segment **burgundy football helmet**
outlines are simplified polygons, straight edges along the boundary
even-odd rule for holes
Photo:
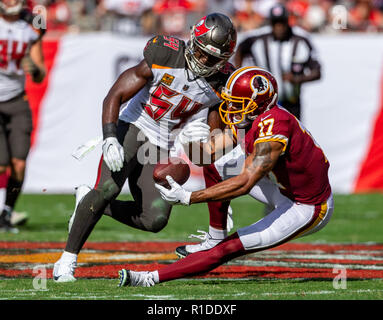
[[[23,8],[25,0],[0,0],[0,14],[6,15],[10,16],[19,14]]]
[[[237,34],[232,22],[228,16],[218,13],[213,13],[204,17],[192,27],[190,40],[187,44],[185,52],[185,58],[189,68],[194,74],[203,77],[207,77],[215,73],[224,66],[227,60],[233,55],[236,44]]]
[[[243,127],[247,125],[259,115],[275,106],[277,102],[278,92],[278,88],[276,80],[272,74],[266,70],[255,66],[239,68],[229,77],[221,94],[223,101],[219,107],[219,111],[221,118],[225,124],[232,125],[239,127]]]

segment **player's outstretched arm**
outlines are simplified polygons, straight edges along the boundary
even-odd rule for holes
[[[103,126],[109,123],[115,123],[117,122],[121,104],[122,104],[130,99],[143,88],[148,81],[152,79],[153,75],[151,70],[146,61],[142,60],[139,64],[133,67],[128,69],[122,73],[113,85],[109,91],[103,102],[102,122]]]
[[[195,203],[215,201],[227,201],[232,199],[249,193],[253,186],[273,168],[278,160],[283,151],[284,145],[279,142],[268,141],[255,144],[254,151],[246,160],[241,174],[217,184],[209,188],[203,190],[192,192],[186,190],[169,176],[166,177],[171,188],[170,190],[158,184],[154,184],[160,193],[162,198],[173,205],[179,204],[188,205]]]
[[[117,122],[121,104],[127,101],[135,95],[138,91],[142,89],[145,85],[152,77],[152,72],[145,60],[143,60],[136,66],[126,70],[121,74],[108,93],[103,103],[102,122],[103,140],[103,160],[112,172],[117,172],[122,169],[124,161],[124,149],[118,141],[117,138]]]
[[[255,144],[254,150],[252,154],[248,156],[245,162],[244,167],[240,175],[229,179],[203,190],[192,192],[190,199],[190,204],[194,203],[214,201],[226,201],[249,193],[253,186],[269,172],[273,169],[279,157],[282,153],[284,145],[279,142],[269,141]]]
[[[235,147],[236,143],[233,136],[232,132],[222,120],[217,109],[215,109],[210,111],[208,118],[208,122],[211,131],[210,138],[207,143],[202,145],[204,155],[204,159],[210,159],[210,163],[214,163],[216,161],[225,154],[231,151]]]
[[[235,143],[231,129],[225,130],[226,125],[222,122],[218,113],[215,109],[209,112],[208,120],[208,124],[204,123],[204,119],[198,119],[188,123],[180,133],[180,141],[193,164],[200,166],[210,165],[216,161],[225,154],[233,149],[235,145]]]

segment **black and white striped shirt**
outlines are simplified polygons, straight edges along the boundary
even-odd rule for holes
[[[297,74],[309,72],[312,68],[320,66],[316,56],[316,52],[310,40],[307,32],[298,27],[292,27],[290,35],[286,40],[282,41],[276,40],[273,35],[271,26],[266,26],[245,34],[238,46],[237,52],[242,58],[241,66],[255,65],[267,69],[275,76],[278,83],[279,93],[279,102],[299,103],[300,99],[300,85],[291,83],[286,81],[282,81],[282,74],[291,72]]]

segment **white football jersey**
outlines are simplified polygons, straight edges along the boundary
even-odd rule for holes
[[[39,37],[38,32],[32,28],[33,27],[23,20],[18,20],[14,22],[9,22],[0,17],[0,101],[6,101],[11,99],[22,93],[25,87],[25,74],[21,67],[21,60],[27,53],[30,47]]]
[[[163,69],[153,69],[154,78],[152,82],[144,87],[139,93],[124,106],[120,114],[120,119],[126,122],[132,123],[140,129],[146,135],[150,142],[163,148],[167,149],[171,148],[175,136],[170,132],[187,119],[185,118],[199,112],[202,110],[213,106],[220,102],[220,100],[217,95],[211,88],[209,84],[202,78],[192,82],[187,82],[185,75],[185,68],[165,70]],[[171,85],[165,85],[160,81],[164,76],[164,72],[169,77],[173,77],[178,80],[173,82]],[[187,83],[188,88],[186,91],[183,87]]]
[[[173,146],[177,133],[175,129],[180,127],[194,116],[207,117],[207,111],[202,115],[203,111],[220,103],[221,99],[218,92],[225,83],[229,73],[219,72],[208,78],[196,78],[186,67],[186,61],[184,55],[185,43],[177,38],[162,36],[157,36],[149,41],[144,50],[144,56],[153,73],[153,79],[144,88],[122,107],[120,114],[120,120],[133,124],[142,131],[151,143],[165,149],[169,149]]]

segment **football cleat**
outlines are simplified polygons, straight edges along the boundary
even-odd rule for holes
[[[65,262],[61,260],[63,259],[59,259],[54,265],[53,272],[53,280],[56,282],[64,283],[65,282],[73,282],[77,280],[74,276],[75,269],[77,265],[77,264],[76,260]]]
[[[10,222],[12,226],[21,226],[25,224],[29,218],[27,213],[25,212],[19,212],[13,211],[11,217]]]
[[[16,234],[20,232],[19,231],[18,228],[13,227],[10,221],[10,218],[8,214],[4,214],[0,216],[0,232],[4,232]]]
[[[144,287],[150,287],[155,285],[153,274],[150,272],[145,271],[139,272],[132,271],[130,270],[123,269],[119,271],[119,282],[118,286],[121,287],[125,286]]]
[[[214,247],[223,240],[221,239],[213,239],[210,234],[204,231],[199,230],[196,232],[202,233],[202,235],[190,235],[189,238],[198,238],[202,240],[202,242],[196,244],[190,245],[186,245],[177,247],[175,251],[176,255],[180,258],[183,258],[192,253],[208,250]]]
[[[76,188],[76,197],[75,208],[72,215],[71,216],[69,221],[68,222],[68,232],[69,234],[72,227],[76,213],[77,208],[80,202],[91,189],[89,186],[85,185],[80,185],[80,186]]]

